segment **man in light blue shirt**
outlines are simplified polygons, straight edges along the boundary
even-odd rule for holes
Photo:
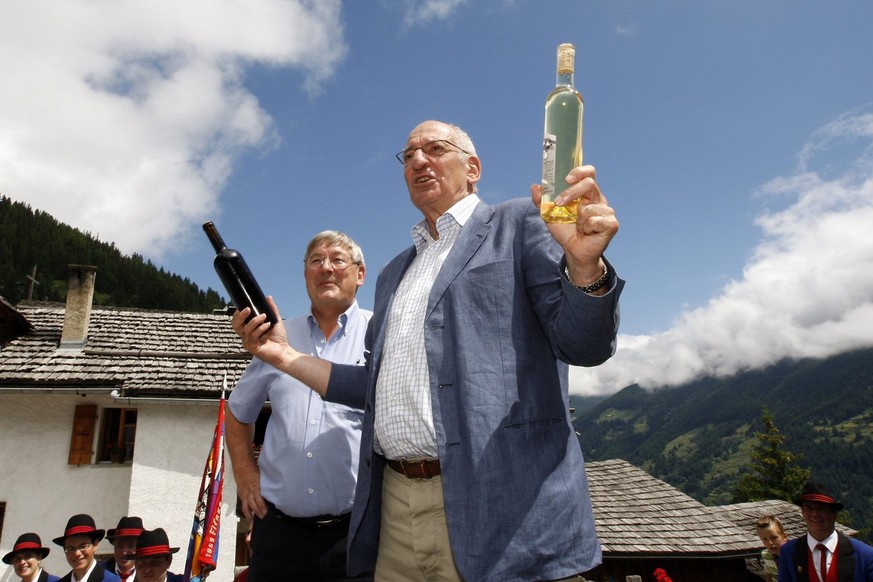
[[[249,580],[346,580],[346,541],[358,470],[363,411],[340,404],[327,402],[303,384],[255,357],[230,395],[226,427],[227,443],[243,512],[253,523]],[[284,322],[289,344],[302,352],[340,364],[364,364],[364,335],[372,312],[360,309],[354,296],[366,277],[362,250],[348,235],[335,231],[323,231],[310,240],[304,258],[304,276],[311,305],[311,314]],[[252,444],[256,420],[267,400],[272,408],[261,451],[256,460]]]

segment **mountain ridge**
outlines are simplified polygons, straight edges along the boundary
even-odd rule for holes
[[[760,416],[765,407],[771,412],[780,431],[786,436],[784,449],[803,456],[799,464],[812,470],[812,479],[828,484],[849,508],[855,527],[866,536],[873,522],[873,382],[873,348],[850,351],[824,359],[783,360],[762,370],[750,370],[725,378],[706,377],[677,387],[646,390],[634,384],[575,413],[573,422],[587,460],[625,459],[709,506],[730,503],[739,476],[749,467],[751,450],[757,439],[754,433],[764,431]]]

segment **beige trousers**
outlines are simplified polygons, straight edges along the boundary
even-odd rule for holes
[[[379,549],[374,580],[381,582],[403,582],[420,581],[458,582],[462,580],[454,564],[446,524],[441,475],[428,479],[411,479],[385,466],[384,471]]]
[[[381,524],[378,555],[375,574],[375,582],[462,582],[461,577],[455,566],[451,550],[444,508],[444,502],[441,476],[428,479],[411,479],[385,466],[383,483]],[[554,582],[584,581],[581,576],[574,576]]]

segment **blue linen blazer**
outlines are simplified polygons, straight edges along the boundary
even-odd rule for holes
[[[456,564],[465,581],[557,579],[592,569],[601,562],[601,549],[595,531],[582,453],[568,414],[568,363],[593,367],[613,355],[618,325],[618,300],[623,284],[610,265],[609,292],[597,298],[575,289],[562,275],[562,252],[529,200],[518,199],[491,206],[480,202],[455,243],[439,273],[429,297],[425,320],[425,337],[435,429],[439,451],[449,535]],[[384,266],[376,284],[374,313],[367,332],[367,366],[333,365],[326,398],[365,409],[358,480],[349,533],[349,572],[355,574],[374,570],[378,546],[384,459],[373,452],[375,387],[379,371],[389,306],[401,279],[416,254],[412,246]]]
[[[837,558],[837,582],[873,582],[873,548],[859,541],[838,532]],[[780,550],[778,572],[778,582],[818,582],[818,576],[814,573],[810,573],[808,567],[808,553],[807,536],[803,535],[784,544]]]

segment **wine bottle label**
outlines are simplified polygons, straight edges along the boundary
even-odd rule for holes
[[[553,200],[555,195],[556,167],[557,136],[549,133],[545,133],[543,138],[542,181],[542,194],[543,198],[549,201]]]

